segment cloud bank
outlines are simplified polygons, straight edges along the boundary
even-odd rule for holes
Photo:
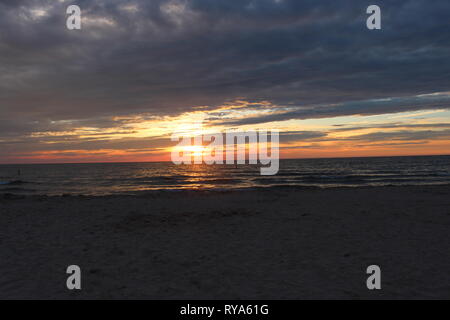
[[[145,114],[151,117],[174,116],[200,108],[211,111],[226,103],[243,100],[253,103],[267,102],[276,110],[271,114],[240,119],[224,119],[222,123],[232,125],[257,124],[294,119],[308,119],[355,115],[369,115],[429,109],[448,109],[450,85],[450,2],[446,0],[378,0],[377,4],[382,8],[382,31],[371,31],[366,28],[366,9],[373,1],[297,0],[80,0],[2,0],[0,4],[0,143],[27,136],[34,132],[71,130],[79,124],[97,128],[121,127],[122,122],[113,121],[113,117]],[[83,18],[82,31],[66,30],[66,9],[71,3],[81,6]]]

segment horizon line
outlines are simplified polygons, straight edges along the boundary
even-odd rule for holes
[[[102,161],[84,162],[58,162],[26,163],[0,163],[0,165],[4,166],[9,165],[66,165],[73,164],[71,165],[80,164],[118,164],[141,163],[174,163],[168,159],[167,161],[112,161],[106,162]],[[315,157],[307,158],[309,157],[301,158],[281,158],[278,160],[310,160],[333,159],[359,159],[382,158],[394,158],[417,157],[435,157],[450,156],[450,152],[449,154],[441,154],[419,155],[405,155],[383,156],[359,156],[355,157],[350,156],[346,157],[345,156],[339,157]],[[193,163],[189,165],[194,165]],[[225,163],[222,165],[226,165]]]

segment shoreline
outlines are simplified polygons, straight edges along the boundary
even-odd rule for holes
[[[421,154],[399,155],[372,156],[364,156],[332,157],[322,157],[288,158],[280,158],[280,161],[286,161],[309,160],[321,160],[358,159],[369,159],[392,158],[414,158],[437,157],[450,157],[450,153],[448,154]],[[106,164],[140,164],[144,163],[165,164],[171,164],[174,162],[170,160],[164,161],[140,161],[110,162],[54,162],[42,163],[38,162],[34,163],[0,163],[0,166],[36,166],[43,165],[41,166],[50,165],[88,165],[97,164],[101,165]]]
[[[9,200],[0,198],[0,298],[7,299],[191,299],[249,299],[263,300],[272,299],[450,299],[450,254],[448,250],[450,218],[450,186],[441,186],[416,186],[264,191],[155,193],[135,196],[71,197],[49,197],[35,196]],[[82,290],[76,293],[65,289],[67,265],[80,265],[82,272]],[[382,291],[369,291],[366,287],[366,267],[375,264],[380,265],[382,272]]]
[[[372,185],[360,186],[305,186],[285,185],[253,187],[231,188],[200,188],[196,189],[191,188],[179,189],[161,189],[137,191],[121,192],[106,194],[93,194],[71,193],[51,194],[29,193],[21,194],[20,192],[16,193],[8,190],[0,190],[0,201],[2,198],[7,200],[14,199],[43,198],[97,198],[120,197],[141,197],[157,195],[167,195],[200,194],[220,194],[229,193],[252,192],[278,192],[283,191],[288,192],[342,190],[356,190],[360,189],[367,190],[372,190],[388,188],[439,188],[443,188],[450,187],[450,183],[431,183],[429,184],[413,184],[397,185],[393,184],[376,186]]]

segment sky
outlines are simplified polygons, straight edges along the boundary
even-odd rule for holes
[[[283,158],[343,157],[450,154],[450,1],[445,0],[184,0],[0,0],[0,163],[34,163],[156,161],[170,160],[171,134],[181,128],[195,132],[200,128],[209,133],[232,129],[239,131],[263,129],[281,131],[281,154]],[[382,30],[369,30],[366,26],[367,6],[377,4],[382,11]],[[82,10],[82,30],[68,30],[66,8],[74,3]]]

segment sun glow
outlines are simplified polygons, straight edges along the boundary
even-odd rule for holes
[[[176,151],[180,152],[181,153],[188,154],[195,157],[201,157],[207,152],[207,148],[203,146],[200,146],[194,145],[192,146],[186,146],[176,147]]]
[[[203,154],[204,153],[206,148],[202,146],[189,146],[187,147],[183,147],[183,148],[185,152],[189,152],[193,155],[195,156],[199,156]]]

